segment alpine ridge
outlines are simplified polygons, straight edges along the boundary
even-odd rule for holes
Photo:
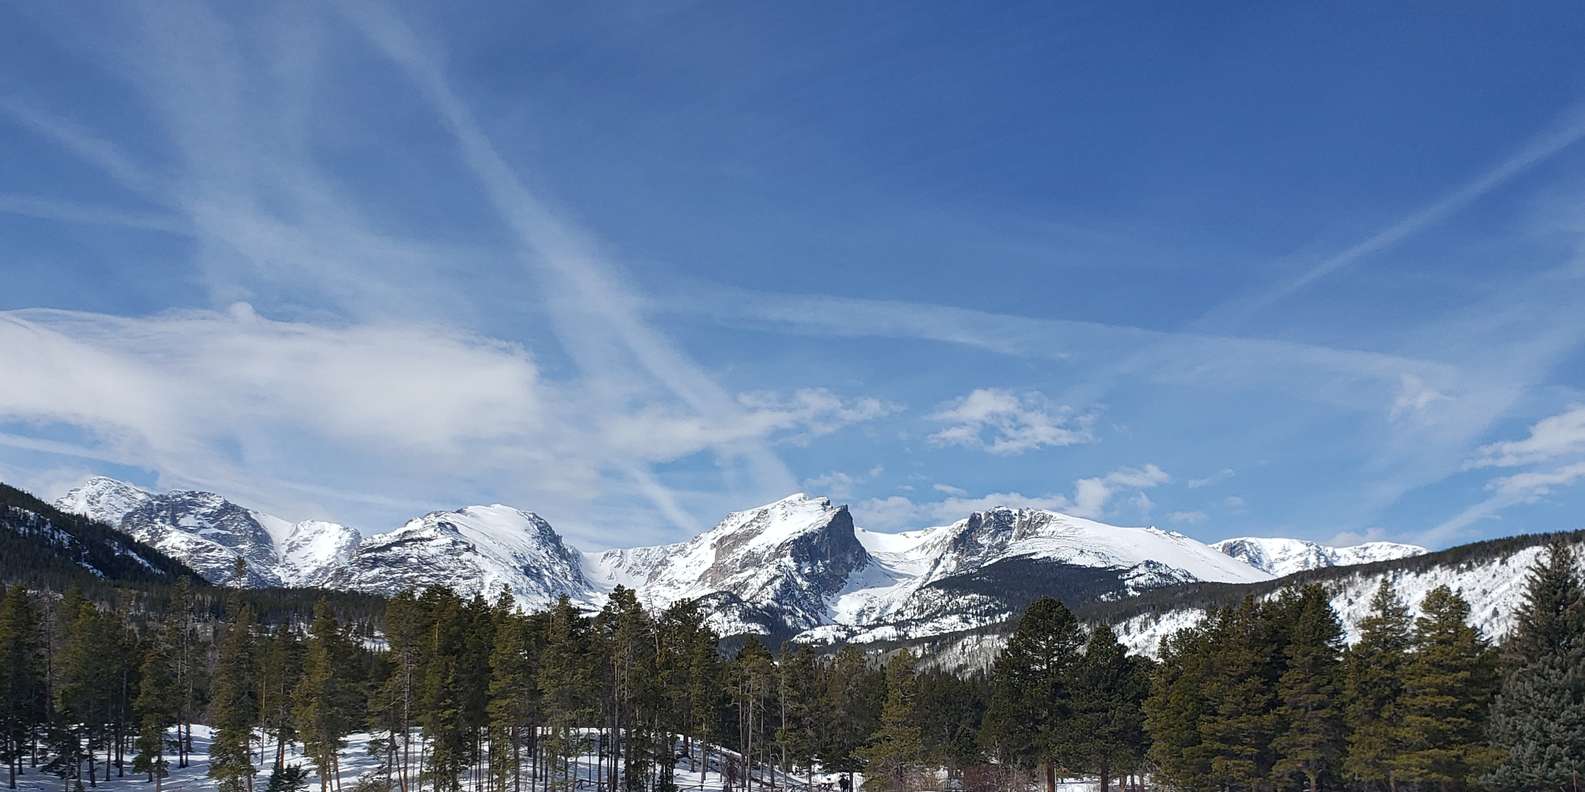
[[[1414,545],[1389,542],[1370,542],[1352,546],[1334,547],[1298,539],[1242,537],[1215,542],[1211,547],[1278,577],[1309,570],[1340,566],[1348,566],[1420,555],[1427,552],[1426,548]]]
[[[155,493],[114,479],[94,477],[56,501],[59,508],[97,519],[193,567],[211,581],[230,584],[237,558],[246,561],[248,586],[313,586],[387,596],[433,584],[492,598],[505,588],[523,608],[542,608],[564,596],[586,609],[598,608],[617,585],[632,588],[648,607],[662,608],[683,600],[698,600],[724,635],[757,634],[823,644],[929,641],[1004,624],[1038,596],[1056,596],[1072,603],[1125,602],[1148,592],[1194,584],[1261,584],[1290,573],[1413,556],[1425,549],[1383,542],[1338,549],[1300,540],[1239,538],[1208,545],[1176,532],[1150,527],[1117,526],[1042,509],[999,507],[975,512],[951,524],[902,533],[866,532],[846,506],[803,493],[727,515],[713,527],[685,541],[666,545],[584,552],[568,544],[542,516],[501,503],[430,512],[393,530],[364,537],[352,528],[324,521],[295,522],[242,507],[213,492],[182,491]],[[1136,634],[1155,629],[1136,624]]]

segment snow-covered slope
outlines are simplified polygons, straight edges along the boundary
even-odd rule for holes
[[[432,513],[409,521],[397,530],[362,541],[348,560],[331,570],[323,581],[327,587],[387,595],[432,585],[447,586],[466,596],[481,594],[492,598],[505,586],[523,608],[543,608],[563,595],[587,602],[595,590],[583,573],[581,554],[567,546],[546,521],[535,514],[499,504]]]
[[[1451,587],[1470,603],[1470,621],[1490,639],[1500,639],[1511,629],[1513,616],[1522,601],[1527,571],[1546,550],[1540,539],[1531,542],[1499,540],[1499,549],[1485,553],[1474,553],[1459,547],[1410,563],[1334,570],[1318,581],[1332,593],[1331,603],[1344,625],[1348,643],[1359,640],[1359,622],[1369,613],[1370,599],[1383,578],[1390,579],[1399,596],[1416,611],[1427,593],[1441,584]],[[1161,638],[1203,620],[1208,612],[1202,606],[1151,611],[1125,620],[1117,627],[1120,640],[1133,651],[1154,655]],[[1575,543],[1576,558],[1585,550],[1585,542]],[[1276,589],[1265,596],[1276,596]]]
[[[1219,551],[1279,577],[1297,572],[1328,567],[1355,565],[1420,555],[1427,552],[1426,547],[1388,542],[1371,542],[1353,546],[1333,547],[1303,540],[1282,538],[1241,537],[1221,541],[1210,545]]]
[[[293,522],[240,506],[214,493],[195,491],[174,491],[157,494],[108,477],[92,477],[56,501],[56,508],[104,522],[186,564],[212,582],[223,583],[232,580],[236,558],[247,562],[249,586],[310,586],[322,580],[330,569],[345,561],[360,537],[353,528],[320,521]]]
[[[1270,579],[1271,575],[1181,534],[1148,527],[1120,527],[1046,510],[1001,507],[974,513],[955,524],[903,534],[860,533],[860,540],[869,548],[873,564],[853,579],[833,604],[831,623],[805,632],[801,639],[818,642],[835,640],[864,641],[919,639],[1004,621],[1035,596],[1052,595],[1073,599],[1113,599],[1180,582],[1252,582]]]

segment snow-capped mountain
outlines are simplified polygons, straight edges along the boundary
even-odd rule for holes
[[[1535,551],[1520,548],[1497,560],[1473,563],[1464,555],[1442,564],[1419,547],[1378,542],[1352,547],[1329,547],[1299,540],[1241,538],[1210,545],[1158,528],[1116,526],[1046,510],[1000,507],[974,513],[952,524],[896,534],[864,531],[846,507],[802,493],[730,515],[694,538],[668,545],[584,553],[569,545],[543,517],[502,504],[433,512],[365,540],[347,526],[317,521],[293,522],[239,506],[216,494],[188,491],[153,493],[109,478],[95,478],[58,500],[59,508],[99,519],[222,582],[230,579],[236,557],[247,561],[250,585],[314,585],[386,595],[436,584],[493,598],[504,586],[524,608],[540,608],[565,595],[586,608],[597,608],[616,585],[633,588],[645,604],[658,609],[684,599],[701,602],[722,634],[757,633],[818,643],[970,640],[982,647],[1032,599],[1054,595],[1077,607],[1135,607],[1112,617],[1129,645],[1148,651],[1164,633],[1202,618],[1207,610],[1170,597],[1152,606],[1154,590],[1201,582],[1235,584],[1265,597],[1282,585],[1276,578],[1300,571],[1337,581],[1335,604],[1352,627],[1385,567],[1403,578],[1414,601],[1437,582],[1451,582],[1470,596],[1477,616],[1495,630],[1511,611],[1517,583]]]
[[[109,524],[128,535],[188,564],[211,582],[224,583],[232,579],[236,559],[241,558],[247,564],[247,586],[301,586],[317,584],[330,569],[345,561],[360,537],[353,528],[320,521],[293,522],[240,506],[214,493],[195,491],[174,491],[157,494],[108,477],[93,477],[56,501],[55,507]]]
[[[679,600],[714,596],[723,612],[718,629],[768,632],[812,627],[827,622],[829,602],[847,583],[851,576],[871,563],[868,554],[856,536],[853,520],[846,506],[835,506],[828,500],[798,493],[770,504],[728,515],[714,527],[688,541],[671,545],[608,551],[587,556],[590,576],[606,588],[619,584],[635,589],[646,604],[663,607]],[[755,613],[751,624],[725,613]]]
[[[1427,549],[1419,546],[1389,542],[1370,542],[1352,546],[1334,547],[1303,540],[1279,538],[1241,537],[1213,543],[1211,547],[1278,577],[1306,570],[1370,563],[1425,554]]]
[[[387,595],[431,585],[449,586],[465,596],[481,594],[492,599],[505,586],[523,608],[543,608],[564,594],[580,602],[589,600],[594,589],[583,573],[583,556],[566,545],[549,523],[537,515],[499,504],[436,512],[409,521],[395,531],[366,538],[346,560],[328,574],[324,582],[327,587]]]
[[[1120,527],[1046,510],[1002,507],[975,513],[951,525],[901,534],[860,532],[859,539],[870,552],[872,564],[853,577],[832,605],[830,623],[807,631],[800,637],[814,642],[915,639],[969,629],[1005,620],[1037,596],[1053,595],[1071,599],[1114,599],[1181,582],[1256,582],[1272,576],[1184,535],[1154,528]]]
[[[63,511],[84,516],[117,527],[123,515],[154,498],[153,494],[134,485],[107,477],[97,476],[90,478],[55,501],[53,505]]]

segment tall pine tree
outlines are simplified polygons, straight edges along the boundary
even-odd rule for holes
[[[1393,763],[1398,779],[1450,789],[1466,787],[1491,765],[1492,753],[1484,738],[1487,716],[1496,682],[1495,654],[1478,631],[1467,624],[1469,604],[1445,585],[1428,592],[1416,621],[1412,653],[1404,671],[1404,691],[1400,708],[1399,737],[1402,750]]]
[[[174,675],[174,665],[167,647],[155,639],[146,649],[140,669],[139,691],[136,700],[136,708],[139,714],[139,723],[133,767],[135,771],[146,773],[149,779],[155,783],[155,792],[161,792],[164,777],[168,774],[168,763],[165,758],[167,730],[178,723],[178,696]]]
[[[537,643],[531,639],[531,624],[516,613],[509,592],[504,592],[496,608],[495,645],[490,658],[491,676],[489,685],[490,763],[495,789],[504,791],[509,785],[514,792],[521,790],[521,750],[529,730],[537,727],[539,698],[537,683]]]
[[[1353,781],[1396,788],[1395,762],[1401,751],[1402,732],[1399,726],[1404,673],[1412,640],[1409,610],[1396,594],[1389,578],[1383,578],[1372,598],[1370,612],[1360,623],[1361,639],[1345,654],[1344,717],[1347,736],[1343,769],[1345,777]]]
[[[1148,689],[1148,680],[1142,673],[1141,666],[1129,657],[1110,626],[1100,625],[1092,629],[1084,654],[1075,671],[1072,685],[1074,728],[1074,752],[1078,762],[1077,768],[1100,779],[1100,792],[1107,792],[1112,779],[1118,775],[1132,772],[1139,763],[1143,740],[1144,719],[1142,704]]]
[[[214,671],[209,716],[210,723],[214,729],[207,776],[216,782],[218,792],[251,792],[256,769],[252,763],[251,736],[257,717],[256,665],[252,631],[252,610],[242,606],[227,627],[220,645]]]
[[[1503,647],[1503,679],[1493,707],[1489,734],[1500,759],[1485,781],[1492,788],[1510,790],[1575,790],[1585,779],[1585,599],[1572,547],[1562,539],[1552,542],[1545,556],[1538,559],[1527,577],[1524,603],[1515,616],[1515,627]]]
[[[1042,767],[1047,792],[1055,791],[1057,774],[1075,765],[1070,681],[1083,639],[1076,618],[1063,604],[1052,598],[1041,598],[1029,605],[1004,649],[993,664],[991,697],[985,720],[982,740],[1000,761],[1017,767]]]
[[[1287,666],[1279,681],[1277,711],[1279,730],[1274,745],[1277,755],[1275,771],[1279,777],[1297,774],[1304,778],[1309,792],[1319,792],[1322,778],[1338,771],[1344,743],[1343,717],[1340,699],[1342,684],[1341,652],[1343,641],[1343,630],[1324,590],[1315,584],[1300,590],[1297,619],[1291,626],[1286,651]]]
[[[337,792],[340,788],[339,752],[345,746],[345,737],[356,725],[358,694],[356,680],[351,678],[351,650],[327,602],[322,599],[316,605],[306,644],[302,676],[293,692],[293,719],[306,756],[318,772],[321,792]]]
[[[46,713],[43,659],[43,636],[30,594],[19,585],[3,593],[3,600],[0,604],[0,759],[6,761],[9,787],[13,789],[31,738],[44,721]]]
[[[862,752],[868,763],[866,789],[875,781],[879,789],[900,792],[916,788],[922,779],[924,752],[916,705],[917,693],[913,655],[907,649],[892,654],[886,665],[886,680],[887,692],[879,729]]]

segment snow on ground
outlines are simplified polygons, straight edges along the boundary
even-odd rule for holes
[[[193,747],[188,768],[176,768],[174,755],[168,756],[169,774],[162,780],[162,789],[178,792],[209,792],[217,787],[207,776],[212,730],[207,726],[193,725]],[[721,773],[723,756],[740,763],[740,754],[711,746],[707,765],[696,747],[687,758],[680,759],[673,777],[678,788],[684,792],[715,792],[726,787]],[[341,784],[349,791],[361,777],[380,777],[384,767],[366,751],[372,735],[366,733],[356,733],[347,736],[346,747],[340,752]],[[106,779],[101,756],[95,789],[110,792],[147,792],[154,788],[146,775],[132,772],[130,753],[125,759],[125,775],[116,778],[113,765]],[[24,762],[23,774],[17,776],[17,788],[23,792],[62,792],[68,788],[61,777],[27,767]],[[579,757],[574,765],[579,790],[595,790],[600,769],[592,752],[595,732],[587,732],[591,752]],[[786,775],[765,766],[756,770],[755,788],[774,777],[776,787],[793,792],[805,792],[805,777],[801,774]],[[255,789],[261,792],[267,783],[275,749],[274,741],[254,739],[255,762],[262,767],[254,782]],[[318,789],[319,779],[311,763],[302,756],[300,743],[289,749],[287,763],[301,765],[308,773],[307,781],[310,792]],[[523,780],[525,788],[534,788],[529,784],[532,767],[524,753]],[[88,767],[85,761],[82,767],[82,787],[88,790]],[[815,776],[817,790],[822,780],[830,780],[834,789],[836,776]],[[417,758],[418,748],[416,735],[412,755]],[[262,762],[258,756],[261,746],[267,757]]]
[[[188,768],[177,768],[174,755],[166,757],[170,765],[169,774],[162,782],[162,789],[180,792],[199,792],[216,788],[214,782],[207,778],[209,749],[212,733],[208,726],[194,725],[193,730],[193,750]],[[343,784],[349,787],[364,773],[373,771],[378,763],[364,750],[370,738],[367,734],[349,735],[347,747],[341,754]],[[154,789],[146,775],[132,772],[132,758],[130,754],[125,759],[125,776],[117,778],[113,766],[109,770],[111,778],[103,778],[104,765],[100,765],[101,776],[95,788],[117,792]],[[23,766],[26,774],[17,777],[18,789],[30,792],[60,792],[66,788],[61,777]],[[319,782],[311,764],[303,758],[300,743],[288,753],[288,764],[300,764],[310,772],[309,790],[317,790]],[[268,764],[255,781],[256,788],[262,791],[268,779]],[[268,758],[273,761],[275,745],[271,740],[266,747]],[[85,762],[82,780],[83,788],[88,789],[87,766]],[[259,744],[255,740],[255,751]]]

